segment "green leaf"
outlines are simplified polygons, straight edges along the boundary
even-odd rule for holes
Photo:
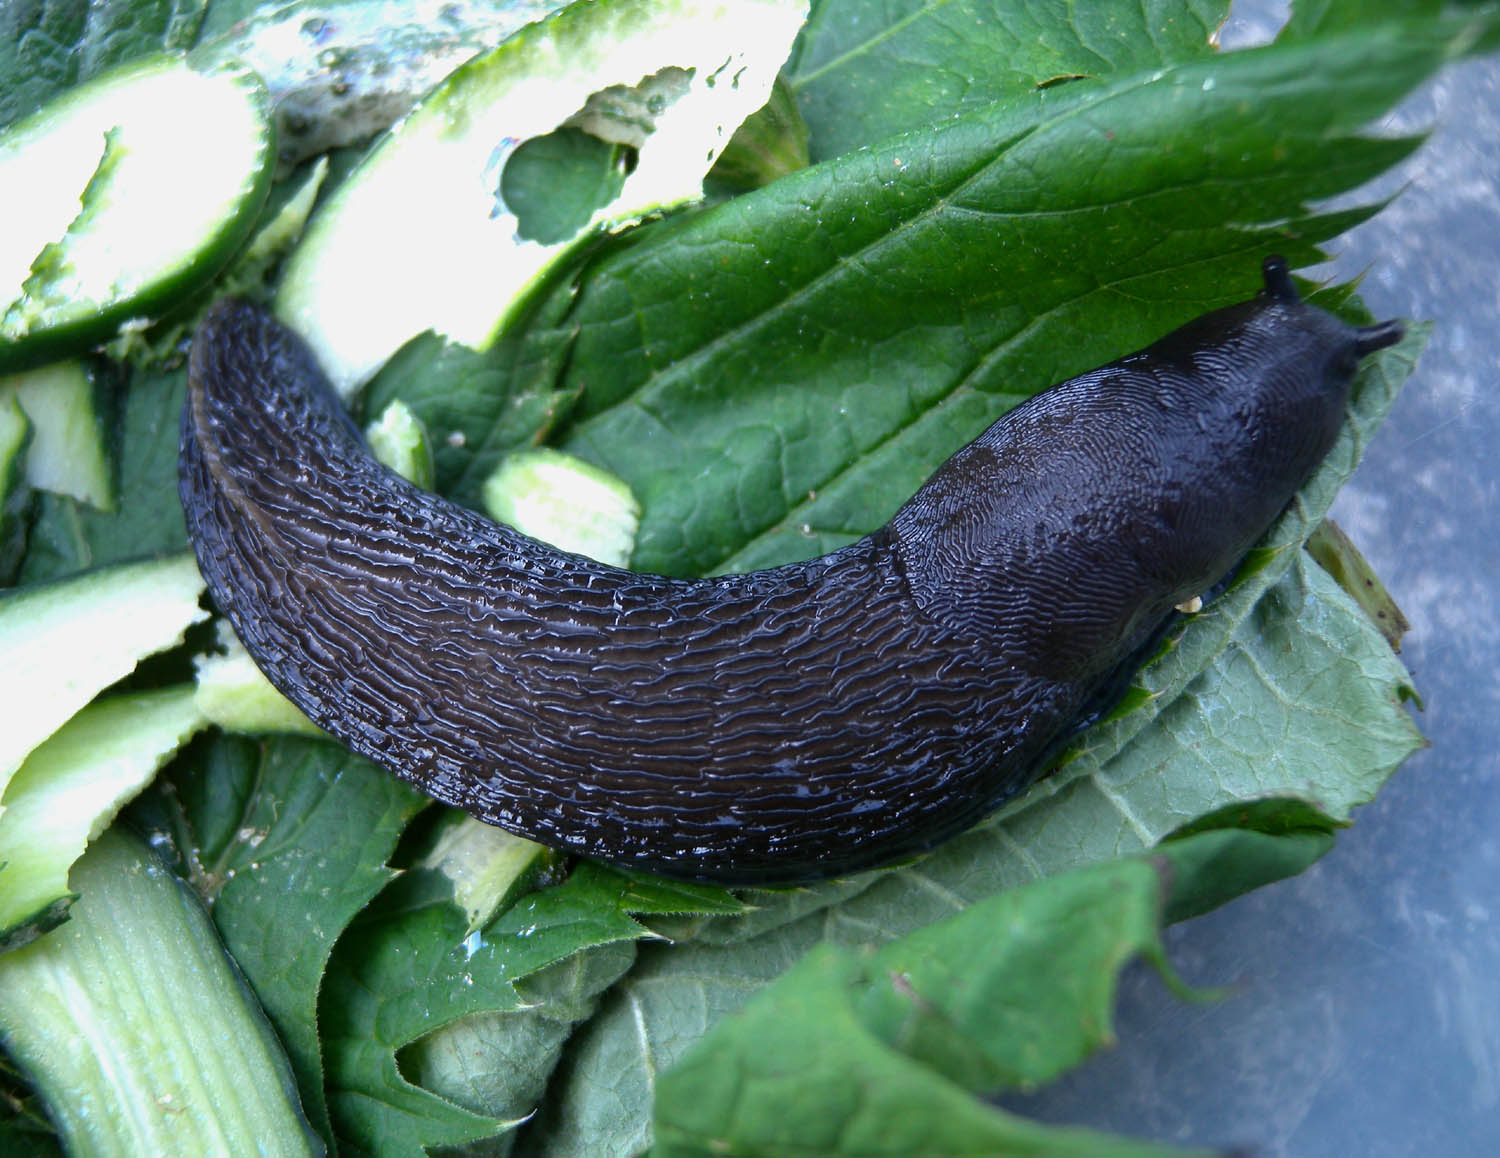
[[[1278,43],[1291,43],[1359,28],[1379,20],[1401,20],[1430,23],[1446,16],[1450,18],[1459,16],[1466,10],[1482,10],[1490,6],[1486,0],[1295,0],[1287,23],[1278,35]],[[1471,29],[1478,39],[1465,48],[1495,49],[1499,32],[1493,21],[1493,13],[1479,11]]]
[[[975,1098],[1047,1082],[1113,1040],[1112,1015],[1119,972],[1138,956],[1167,971],[1159,931],[1162,911],[1192,909],[1225,860],[1263,883],[1305,868],[1308,847],[1302,836],[1228,829],[1178,838],[1158,857],[1107,861],[1003,892],[895,939],[873,952],[821,945],[690,1048],[658,1082],[654,1155],[994,1153],[1077,1155],[1182,1153],[1071,1129],[1035,1125],[994,1110]]]
[[[1168,866],[1171,889],[1164,920],[1174,922],[1197,916],[1253,889],[1300,873],[1331,849],[1335,840],[1329,821],[1302,801],[1270,800],[1247,806],[1234,806],[1191,826],[1197,835],[1171,839],[1160,846],[1162,864]]]
[[[4,1059],[0,1059],[0,1150],[14,1158],[63,1158],[63,1151],[55,1129],[48,1120],[39,1098],[29,1089]]]
[[[580,952],[653,936],[631,913],[738,912],[741,906],[720,889],[662,883],[583,862],[563,884],[526,896],[477,934],[469,934],[465,913],[455,904],[450,880],[433,871],[410,872],[386,892],[380,907],[352,926],[340,942],[330,967],[322,1005],[331,1108],[340,1144],[359,1152],[420,1155],[424,1146],[458,1144],[491,1135],[514,1123],[499,1119],[493,1106],[481,1115],[464,1110],[410,1083],[400,1072],[395,1055],[421,1037],[463,1018],[522,1010],[525,1003],[515,983]],[[525,1088],[535,1081],[535,1072],[520,1077]],[[507,1093],[502,1102],[521,1096]]]
[[[815,5],[787,71],[811,132],[813,159],[825,159],[898,133],[933,124],[957,114],[1065,80],[1102,78],[1210,55],[1210,38],[1228,13],[1227,0],[1193,0],[1180,4],[1082,4],[1070,6],[1065,19],[1053,8],[994,0],[963,0],[942,4],[905,0],[877,5],[826,0]]]
[[[1117,972],[1137,954],[1159,959],[1159,883],[1154,869],[1141,859],[1091,866],[987,898],[953,916],[909,933],[876,953],[863,968],[875,983],[857,1001],[862,1021],[883,1040],[973,1092],[992,1092],[1009,1088],[1029,1089],[1058,1076],[1110,1041]]]
[[[881,1040],[863,1018],[857,1002],[881,983],[906,993],[899,978],[873,977],[848,953],[825,947],[813,953],[754,1001],[735,1022],[709,1037],[662,1079],[653,1156],[810,1154],[825,1155],[1033,1155],[1039,1158],[1158,1158],[1202,1152],[1131,1142],[1087,1130],[1039,1125],[984,1104],[960,1086]],[[1020,977],[1006,1000],[1019,1005],[1032,999]]]
[[[606,141],[575,128],[565,127],[524,142],[515,152],[501,176],[500,196],[517,218],[516,236],[548,246],[571,239],[588,225],[595,212],[613,201],[623,187],[632,149]]]
[[[417,1041],[400,1056],[401,1069],[417,1084],[473,1112],[518,1121],[535,1109],[575,1027],[593,1015],[601,995],[627,972],[637,958],[634,942],[615,942],[578,953],[517,982],[516,989],[524,1004],[516,1010],[482,1012],[461,1019]],[[508,1151],[513,1134],[494,1140]]]
[[[436,490],[477,508],[485,479],[508,452],[540,442],[575,400],[576,392],[557,389],[553,383],[567,353],[569,330],[558,328],[504,338],[484,354],[428,333],[417,336],[395,353],[367,387],[364,397],[367,413],[378,414],[398,399],[412,411],[428,432],[433,442]],[[555,318],[559,310],[555,299],[545,316]]]
[[[182,762],[154,803],[153,825],[174,843],[193,884],[212,902],[213,921],[285,1045],[310,1119],[325,1136],[328,1132],[317,1002],[328,957],[345,926],[394,875],[385,865],[404,826],[425,801],[386,772],[329,742],[281,737],[260,744],[219,736],[200,751],[199,760]]]
[[[31,113],[56,94],[112,66],[149,53],[187,48],[195,37],[208,0],[17,0],[0,6],[0,92],[0,127]]]

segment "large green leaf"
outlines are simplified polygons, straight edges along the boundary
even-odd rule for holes
[[[516,982],[516,991],[523,1003],[521,1008],[475,1013],[417,1041],[401,1056],[402,1068],[416,1084],[473,1111],[512,1121],[522,1120],[538,1105],[574,1027],[594,1014],[601,995],[630,969],[636,958],[635,942],[621,941],[582,951]],[[514,1133],[490,1141],[495,1150],[508,1153]]]
[[[1295,0],[1289,19],[1277,38],[1280,43],[1286,43],[1359,28],[1372,22],[1392,18],[1410,21],[1432,21],[1462,13],[1465,9],[1474,10],[1478,17],[1468,28],[1473,41],[1464,47],[1469,50],[1493,50],[1500,42],[1500,28],[1493,22],[1493,0]]]
[[[1226,0],[1154,3],[1075,5],[1065,14],[1059,5],[1016,4],[1007,0],[964,0],[936,5],[925,0],[895,0],[858,4],[827,0],[815,4],[787,72],[810,130],[813,159],[825,159],[897,133],[929,125],[954,114],[1058,82],[1134,72],[1210,54],[1211,37],[1228,12]]]

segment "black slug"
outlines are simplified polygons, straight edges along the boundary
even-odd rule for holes
[[[1178,606],[1225,579],[1331,447],[1359,358],[1402,337],[1396,321],[1358,329],[1300,301],[1282,259],[1268,258],[1257,298],[1197,319],[1146,349],[1047,390],[1010,412],[949,459],[880,531],[824,557],[752,573],[692,581],[633,573],[561,552],[411,486],[373,461],[303,343],[258,307],[229,300],[215,306],[195,338],[181,432],[180,494],[192,540],[213,597],[269,680],[324,729],[427,793],[489,822],[571,852],[681,877],[741,884],[804,881],[873,866],[948,839],[1030,784],[1069,735],[1119,689]]]

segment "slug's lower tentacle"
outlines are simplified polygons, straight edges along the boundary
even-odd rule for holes
[[[302,342],[259,308],[230,300],[213,309],[194,342],[181,442],[181,494],[193,544],[215,600],[269,679],[322,728],[435,797],[525,836],[586,855],[685,877],[745,884],[799,881],[850,871],[921,850],[958,832],[1028,785],[1049,755],[1181,601],[1210,588],[1244,554],[1326,451],[1339,424],[1352,360],[1400,335],[1390,328],[1357,330],[1283,295],[1284,266],[1269,264],[1265,295],[1201,320],[1147,350],[1045,392],[1005,417],[942,467],[885,528],[831,555],[762,572],[694,581],[638,574],[563,553],[411,486],[373,461]]]

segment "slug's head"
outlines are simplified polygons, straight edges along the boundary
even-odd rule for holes
[[[1045,390],[1003,417],[945,464],[894,517],[889,528],[908,585],[919,608],[953,629],[991,641],[1019,670],[1060,681],[1084,681],[1110,670],[1134,652],[1175,605],[1208,591],[1234,569],[1332,448],[1344,420],[1351,383],[1362,357],[1401,340],[1400,322],[1357,327],[1299,298],[1284,258],[1272,255],[1263,264],[1264,289],[1252,299],[1197,318],[1135,354]]]
[[[1324,378],[1330,384],[1345,385],[1352,379],[1364,357],[1378,350],[1395,344],[1401,340],[1405,331],[1401,322],[1392,320],[1361,327],[1351,326],[1323,310],[1304,304],[1296,289],[1286,260],[1281,255],[1269,255],[1262,264],[1264,287],[1256,301],[1264,313],[1274,313],[1276,323],[1289,331],[1300,331],[1310,343],[1309,349],[1320,351]]]

